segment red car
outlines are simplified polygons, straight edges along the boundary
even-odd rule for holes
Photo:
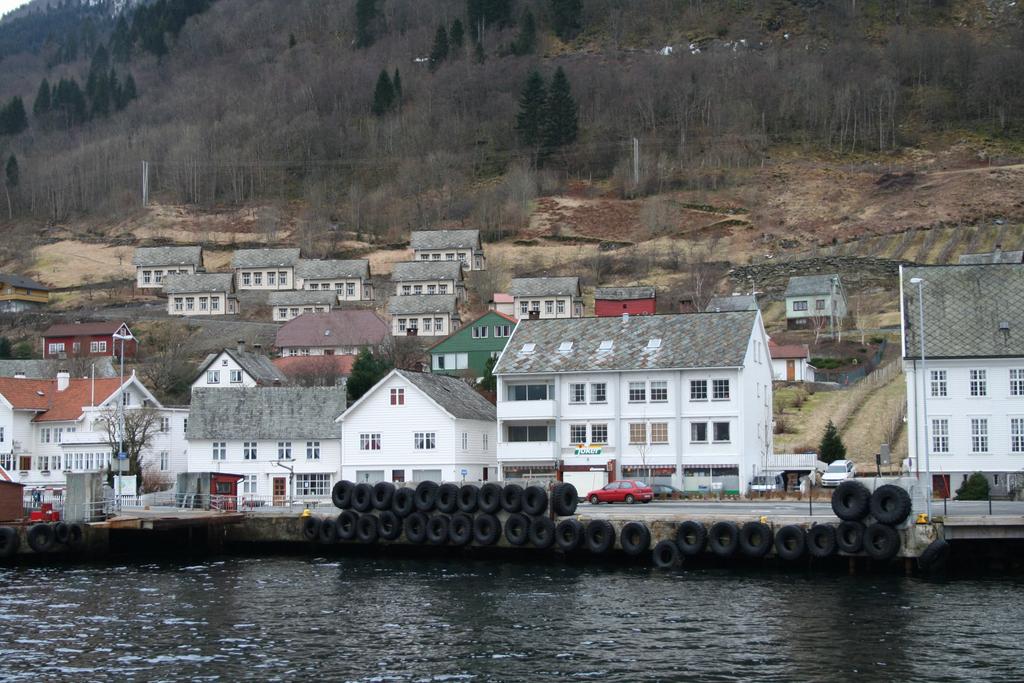
[[[630,504],[637,502],[650,503],[654,496],[653,489],[643,481],[635,480],[620,480],[608,484],[602,488],[588,493],[587,497],[590,503],[595,505],[604,502],[608,503],[623,502]]]

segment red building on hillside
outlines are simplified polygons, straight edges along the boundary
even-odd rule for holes
[[[132,335],[126,323],[117,321],[63,323],[53,325],[43,333],[43,359],[57,359],[79,357],[97,357],[101,356],[120,357],[121,341],[114,339],[114,335]],[[124,344],[125,358],[131,358],[136,355],[137,345],[136,340],[126,340]]]
[[[640,286],[638,287],[599,287],[595,289],[595,316],[600,317],[609,317],[620,316],[625,313],[632,315],[654,315],[656,306],[656,296],[654,287]]]

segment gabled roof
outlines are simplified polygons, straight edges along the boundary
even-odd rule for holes
[[[202,266],[202,247],[197,245],[184,246],[138,247],[133,254],[133,266],[180,266],[191,265],[197,267]]]
[[[364,259],[348,260],[322,260],[300,259],[295,267],[295,277],[301,279],[330,279],[339,278],[368,280],[370,276],[369,261]]]
[[[794,276],[790,278],[787,288],[784,294],[785,297],[800,296],[807,296],[832,293],[831,292],[833,278],[837,280],[838,284],[836,288],[837,294],[842,293],[841,282],[837,273],[830,274],[803,276]]]
[[[496,317],[496,323],[498,320],[509,323],[513,327],[519,322],[516,318],[494,310],[486,312],[475,319],[463,325],[457,330],[443,338],[427,349],[428,352],[432,352],[439,347],[454,339],[458,339],[467,336],[472,336],[474,327],[482,320],[490,316]],[[496,338],[490,334],[487,338],[480,340],[485,342]],[[507,341],[508,337],[504,338],[500,337],[496,339],[502,339]]]
[[[417,295],[393,296],[389,299],[388,312],[392,315],[412,315],[432,313],[445,313],[457,316],[458,312],[456,294],[434,294],[432,295]]]
[[[1024,357],[1024,264],[991,264],[982,265],[915,266],[901,268],[901,276],[904,358],[920,358],[918,285],[910,283],[911,278],[922,277],[925,321],[925,357],[933,358]]]
[[[294,267],[300,259],[300,250],[296,248],[288,248],[274,249],[265,248],[261,249],[241,249],[234,252],[231,263],[232,268],[236,269],[243,268],[284,267]]]
[[[495,374],[570,372],[609,370],[637,370],[742,367],[759,312],[740,312],[634,316],[625,321],[619,317],[521,320],[501,355],[495,368]],[[611,349],[600,350],[601,342],[611,342]],[[568,350],[559,350],[563,343],[573,343]],[[650,340],[661,340],[653,345]]]
[[[334,291],[312,290],[282,290],[269,292],[267,303],[271,306],[297,306],[328,305],[333,306],[337,304],[337,295]]]
[[[17,410],[36,411],[33,421],[37,422],[77,420],[82,414],[84,409],[91,406],[99,406],[117,392],[121,386],[119,378],[75,379],[70,379],[68,387],[62,391],[57,391],[57,379],[40,379],[0,378],[0,394]],[[134,380],[127,378],[126,384]]]
[[[757,301],[755,295],[734,295],[732,296],[721,296],[713,297],[709,302],[705,310],[709,312],[744,311],[750,311],[759,310]]]
[[[808,344],[801,344],[779,345],[769,341],[769,351],[771,359],[808,359],[810,355]]]
[[[345,309],[322,313],[305,313],[284,324],[277,332],[275,346],[279,349],[294,347],[321,347],[376,346],[384,342],[389,332],[389,327],[374,311],[366,309]]]
[[[63,361],[55,360],[43,360],[31,359],[27,360],[5,359],[0,359],[0,377],[14,378],[14,376],[20,374],[29,379],[52,379],[60,369]],[[105,378],[116,377],[117,373],[109,356],[97,356],[89,359],[91,373],[94,369],[96,378]]]
[[[201,377],[217,359],[226,354],[239,365],[245,373],[249,375],[259,386],[271,386],[286,383],[287,378],[272,361],[268,356],[258,353],[229,348],[225,348],[221,352],[209,354],[204,360],[193,381]]]
[[[654,287],[642,286],[634,287],[601,287],[595,288],[594,299],[607,300],[624,300],[647,299],[654,299],[656,295]]]
[[[532,278],[513,278],[507,292],[514,297],[535,296],[580,296],[579,277],[534,277]]]
[[[496,408],[492,404],[462,380],[444,375],[416,372],[400,369],[394,369],[347,410],[346,414],[354,410],[378,388],[397,375],[407,381],[421,392],[442,410],[454,418],[496,422]],[[340,423],[345,417],[344,413],[337,418]]]
[[[50,291],[49,287],[29,278],[9,273],[0,273],[0,283],[5,283],[17,288],[29,289],[45,291]]]
[[[415,250],[466,249],[480,249],[480,237],[479,230],[443,230],[415,231],[411,232],[410,246]]]
[[[960,265],[1004,264],[1019,264],[1024,262],[1024,251],[1019,250],[1011,251],[1004,251],[997,249],[996,251],[983,253],[965,254],[961,255],[958,260]]]
[[[198,273],[194,274],[180,274],[163,277],[163,289],[167,294],[192,293],[229,293],[233,291],[234,276],[230,273]]]
[[[452,261],[419,261],[394,263],[391,280],[394,282],[444,280],[460,281],[463,279],[461,261],[456,260]]]
[[[52,325],[43,333],[43,338],[54,337],[64,337],[110,335],[119,331],[122,326],[128,327],[126,323],[122,321],[113,320],[109,321],[74,323],[60,323]]]
[[[346,388],[343,384],[335,387],[263,387],[226,389],[200,388],[193,391],[187,436],[188,440],[220,440],[335,439],[341,436],[340,425],[335,423],[335,418],[345,410],[347,399]]]

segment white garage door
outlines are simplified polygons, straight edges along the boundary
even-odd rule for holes
[[[585,471],[583,472],[563,472],[563,482],[574,484],[580,497],[585,497],[588,492],[601,488],[608,482],[608,473],[604,471]]]

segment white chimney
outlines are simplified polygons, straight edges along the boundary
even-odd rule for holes
[[[627,312],[623,312],[622,317],[622,323],[624,324],[628,323],[630,315],[628,311]]]
[[[57,381],[57,388],[58,392],[66,390],[69,386],[70,382],[70,374],[65,371],[58,372],[56,377]]]
[[[20,370],[19,370],[14,373],[14,378],[22,379],[26,378],[25,372]]]
[[[244,353],[246,350],[246,342],[243,340],[238,340],[237,343],[237,351],[240,353]]]

